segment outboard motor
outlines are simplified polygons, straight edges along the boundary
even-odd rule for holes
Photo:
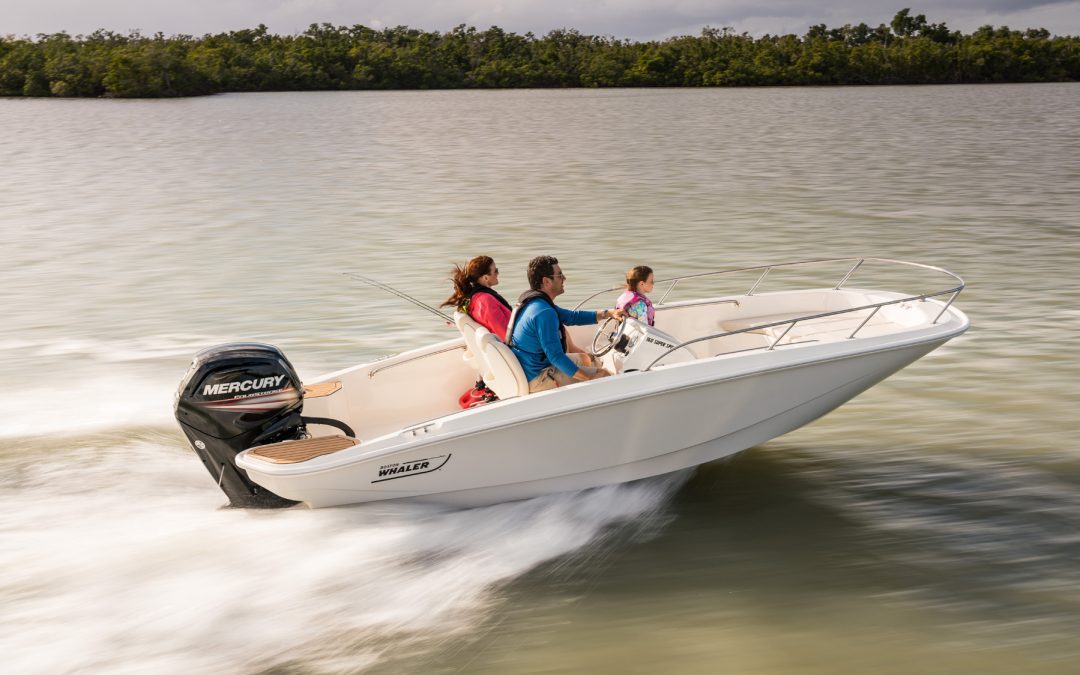
[[[291,364],[277,347],[260,343],[229,343],[205,349],[195,354],[192,364],[179,386],[175,403],[175,415],[187,438],[213,478],[229,498],[232,506],[271,508],[289,506],[297,503],[281,497],[250,481],[246,473],[235,465],[234,460],[237,453],[254,446],[306,437],[304,421],[301,416],[303,401],[303,385]]]

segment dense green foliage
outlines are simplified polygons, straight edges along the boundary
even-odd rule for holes
[[[64,32],[30,38],[0,37],[0,95],[150,97],[179,96],[240,91],[545,87],[809,85],[1080,81],[1080,37],[1052,37],[1044,28],[1021,31],[984,26],[968,36],[903,10],[887,25],[872,28],[864,24],[833,29],[814,25],[806,34],[754,37],[727,29],[706,28],[700,36],[641,42],[583,35],[573,30],[556,30],[542,37],[460,26],[444,34],[399,27],[377,31],[363,26],[314,25],[298,36],[271,35],[265,27],[200,37],[124,35],[103,31],[73,38]]]

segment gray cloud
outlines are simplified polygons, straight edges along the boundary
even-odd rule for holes
[[[122,32],[139,28],[143,33],[200,34],[266,25],[274,32],[288,34],[303,31],[310,23],[362,24],[377,28],[400,25],[442,32],[462,23],[483,29],[494,24],[512,32],[543,34],[557,28],[574,28],[584,33],[638,39],[661,38],[679,34],[698,34],[703,26],[728,27],[755,35],[804,32],[810,25],[823,23],[831,27],[864,22],[873,25],[889,22],[897,10],[910,3],[905,0],[834,0],[811,4],[794,0],[551,0],[441,0],[207,0],[99,0],[91,4],[81,0],[0,0],[0,34],[32,34],[65,30],[75,35],[101,28]],[[1080,0],[946,0],[931,7],[912,6],[913,12],[967,33],[984,24],[1007,25],[1013,28],[1044,27],[1056,34],[1080,35]]]

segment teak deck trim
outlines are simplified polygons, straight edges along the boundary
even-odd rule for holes
[[[304,386],[304,398],[312,398],[328,396],[336,392],[341,389],[342,385],[340,381],[327,382]]]
[[[256,447],[249,450],[249,454],[269,462],[283,464],[303,462],[319,456],[330,454],[359,444],[358,439],[342,436],[329,436],[316,438],[288,441]]]

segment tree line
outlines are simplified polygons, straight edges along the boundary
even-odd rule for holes
[[[448,32],[427,32],[402,26],[377,30],[360,25],[345,27],[314,23],[300,35],[271,35],[265,26],[199,37],[125,34],[101,30],[74,38],[66,33],[0,37],[0,95],[50,97],[163,97],[258,91],[562,87],[746,86],[912,84],[1080,81],[1080,37],[1054,36],[1044,29],[1015,30],[985,26],[967,35],[902,9],[888,25],[812,26],[805,35],[767,35],[757,38],[725,28],[705,28],[700,35],[644,42],[585,35],[573,30],[555,30],[543,36],[520,35],[494,27],[483,31],[462,25]]]

